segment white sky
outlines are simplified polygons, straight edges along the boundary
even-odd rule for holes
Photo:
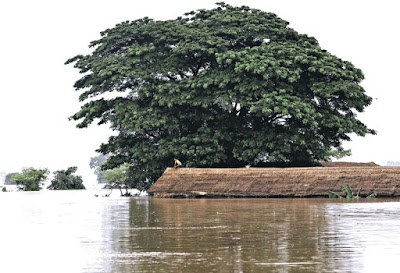
[[[1,1],[0,10],[1,39],[0,44],[0,172],[20,171],[22,167],[46,167],[52,171],[78,165],[80,173],[87,179],[92,179],[88,163],[100,143],[107,141],[110,131],[105,127],[93,126],[88,129],[76,129],[74,121],[68,121],[68,117],[79,110],[78,93],[74,91],[73,84],[80,76],[72,65],[63,65],[67,59],[78,54],[89,53],[88,43],[100,37],[100,32],[123,21],[139,19],[146,16],[159,20],[174,19],[186,12],[202,8],[214,8],[216,0],[189,1],[173,0],[168,1],[86,0],[52,1],[48,0]],[[387,161],[400,161],[400,146],[398,142],[399,124],[398,120],[400,95],[397,75],[400,62],[399,35],[400,18],[395,0],[368,1],[352,0],[323,1],[319,0],[263,0],[224,1],[235,6],[245,5],[274,13],[291,24],[296,31],[316,37],[322,48],[344,60],[350,61],[364,72],[366,78],[362,83],[368,95],[374,98],[374,103],[358,116],[370,127],[377,130],[379,135],[362,138],[355,137],[344,147],[352,149],[353,156],[343,159],[347,161],[369,162],[374,161],[384,166]]]

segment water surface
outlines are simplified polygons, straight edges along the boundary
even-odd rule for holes
[[[400,199],[381,199],[350,202],[343,200],[315,199],[163,199],[141,198],[96,197],[89,191],[44,191],[33,193],[24,192],[0,193],[0,211],[1,215],[0,234],[0,272],[221,272],[380,272],[384,266],[386,272],[398,272],[397,260],[400,256]]]

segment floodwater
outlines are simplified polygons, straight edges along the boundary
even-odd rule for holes
[[[108,272],[322,272],[384,272],[399,272],[400,246],[400,199],[380,199],[355,201],[320,199],[178,199],[124,198],[115,196],[107,197],[94,197],[91,191],[44,191],[40,192],[20,192],[0,193],[0,272]]]

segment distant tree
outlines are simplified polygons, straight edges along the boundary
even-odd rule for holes
[[[2,187],[2,192],[7,192],[7,191],[6,187]]]
[[[102,178],[108,181],[106,188],[113,189],[117,188],[120,190],[121,196],[130,196],[130,193],[128,192],[129,178],[128,172],[129,170],[129,164],[126,163],[113,170],[108,170],[104,172],[100,173]],[[123,193],[122,188],[125,188],[125,193]]]
[[[7,185],[15,185],[16,183],[12,181],[12,177],[16,174],[19,174],[16,172],[12,173],[8,173],[5,177],[5,179],[4,184]]]
[[[27,168],[23,170],[19,173],[12,175],[11,181],[16,183],[18,186],[20,190],[27,191],[38,191],[42,189],[41,187],[42,183],[47,177],[49,173],[48,169],[37,169],[30,167],[32,168]]]
[[[94,173],[97,177],[98,183],[107,183],[107,180],[101,178],[102,171],[101,170],[102,165],[106,163],[109,156],[107,155],[97,155],[99,156],[91,157],[90,160],[89,164],[90,168],[94,170]]]
[[[387,166],[400,166],[400,161],[388,161],[386,165]]]
[[[85,189],[81,176],[73,175],[77,171],[77,167],[70,167],[66,170],[59,170],[54,172],[54,177],[51,182],[50,186],[48,186],[48,189],[53,190],[70,190],[81,189]]]
[[[84,128],[95,122],[99,124],[109,123],[118,134],[109,138],[108,143],[102,144],[98,152],[112,155],[102,168],[113,169],[124,163],[129,163],[130,183],[147,189],[177,157],[188,167],[237,167],[281,162],[306,165],[329,158],[331,149],[343,152],[342,142],[350,140],[350,134],[362,136],[375,133],[357,118],[357,113],[363,111],[372,101],[360,84],[364,77],[362,71],[349,62],[343,60],[321,48],[316,39],[300,33],[289,27],[289,23],[274,14],[247,7],[233,7],[224,3],[219,3],[216,9],[192,11],[174,20],[157,21],[147,18],[124,22],[102,32],[101,38],[91,43],[92,53],[71,58],[65,63],[73,63],[83,76],[74,85],[77,90],[81,90],[80,101],[87,101],[71,118],[79,122],[77,127]],[[107,92],[112,94],[110,99],[103,97]]]

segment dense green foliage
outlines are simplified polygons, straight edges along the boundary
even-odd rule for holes
[[[191,12],[175,20],[157,21],[146,18],[121,23],[101,33],[102,37],[90,44],[94,51],[87,56],[79,55],[69,60],[84,75],[74,85],[77,90],[82,90],[80,100],[86,102],[79,111],[70,118],[79,121],[78,128],[85,128],[95,121],[99,124],[109,123],[117,133],[98,149],[99,153],[112,155],[103,168],[112,169],[124,163],[129,163],[130,184],[144,190],[158,178],[167,166],[172,166],[174,158],[179,158],[185,167],[236,167],[276,162],[309,165],[318,160],[327,160],[335,149],[339,154],[343,149],[342,142],[350,140],[349,133],[362,136],[374,132],[356,118],[356,112],[360,112],[372,102],[360,85],[364,77],[361,70],[322,49],[315,38],[299,33],[288,27],[288,23],[273,14],[246,7],[233,7],[220,2],[216,9]]]
[[[48,169],[42,169],[26,168],[20,173],[14,174],[11,179],[11,181],[16,183],[19,187],[20,190],[27,191],[37,191],[41,190],[41,186],[43,181],[46,180],[47,176],[49,173]]]
[[[66,170],[59,170],[54,172],[53,171],[54,177],[51,182],[51,183],[48,187],[48,189],[53,190],[68,190],[81,189],[85,189],[85,186],[83,185],[83,181],[81,176],[73,175],[77,171],[77,167],[70,167]]]

